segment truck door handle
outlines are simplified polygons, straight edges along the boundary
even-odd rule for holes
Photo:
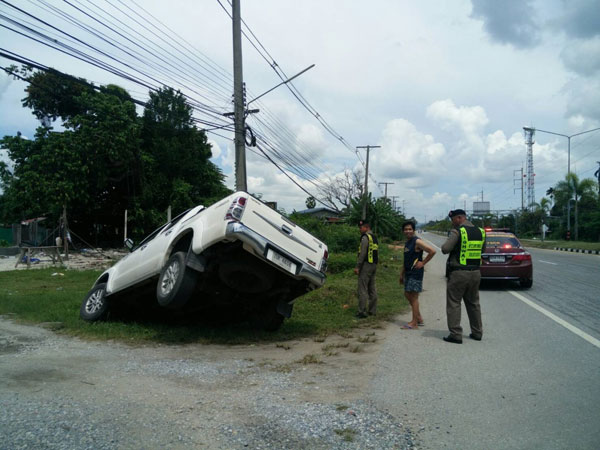
[[[282,225],[281,228],[282,231],[286,234],[291,236],[292,234],[292,229],[286,226],[287,225]]]

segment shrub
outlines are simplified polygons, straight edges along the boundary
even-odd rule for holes
[[[355,253],[335,253],[330,255],[328,262],[328,274],[335,274],[343,272],[347,270],[352,269],[356,266],[357,257]]]

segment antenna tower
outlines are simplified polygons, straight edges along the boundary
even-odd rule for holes
[[[532,147],[534,142],[533,138],[535,134],[535,128],[524,127],[527,148],[526,171],[526,181],[527,203],[527,209],[533,209],[533,205],[535,201],[534,179],[535,175],[533,167],[533,154]]]

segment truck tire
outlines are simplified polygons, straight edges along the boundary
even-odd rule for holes
[[[277,305],[274,303],[268,305],[264,307],[257,317],[257,320],[259,327],[266,331],[273,332],[279,330],[284,321],[284,316],[279,313],[277,309]]]
[[[109,307],[106,295],[106,283],[100,283],[96,285],[89,291],[81,305],[80,310],[80,318],[86,321],[91,322],[104,320],[108,317]]]
[[[188,269],[185,263],[186,252],[175,252],[169,259],[161,271],[157,285],[156,292],[157,300],[160,305],[164,307],[175,309],[183,307],[188,301],[195,289],[197,281],[197,275],[195,271]]]
[[[271,272],[255,257],[247,256],[241,258],[222,262],[219,267],[219,276],[222,282],[232,289],[239,292],[252,294],[264,292],[268,291],[273,285],[273,278]]]

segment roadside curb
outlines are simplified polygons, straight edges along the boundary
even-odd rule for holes
[[[594,254],[598,255],[600,254],[600,250],[592,250],[580,249],[568,248],[558,247],[554,247],[554,250],[566,251],[580,253]]]

